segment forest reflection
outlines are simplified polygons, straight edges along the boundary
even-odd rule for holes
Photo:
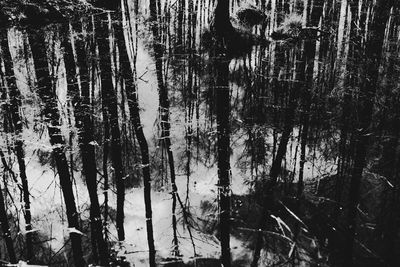
[[[399,101],[399,2],[394,0],[279,0],[233,1],[224,0],[46,1],[18,1],[0,0],[0,35],[1,135],[0,152],[3,178],[0,184],[0,265],[23,263],[56,266],[250,266],[398,266],[400,204]]]

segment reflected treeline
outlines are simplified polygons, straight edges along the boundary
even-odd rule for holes
[[[1,241],[0,257],[4,262],[16,263],[21,260],[34,264],[59,264],[67,266],[128,266],[138,261],[151,266],[191,266],[197,264],[232,266],[393,266],[400,264],[395,254],[399,247],[399,117],[399,4],[394,0],[341,0],[272,0],[250,1],[206,0],[172,1],[166,0],[130,1],[46,2],[33,1],[0,1],[1,42],[0,53],[1,116],[2,138],[0,152],[3,169],[0,196]],[[42,224],[36,201],[34,172],[30,173],[32,161],[42,162],[41,168],[51,169],[60,193],[58,219],[67,226],[69,235],[57,249],[52,246],[53,232],[38,231]],[[132,201],[137,194],[143,198],[143,205]],[[142,232],[147,244],[141,251],[144,239],[133,231]],[[39,118],[34,118],[33,110],[40,110]],[[168,211],[158,207],[167,202]],[[142,213],[142,221],[136,219]]]

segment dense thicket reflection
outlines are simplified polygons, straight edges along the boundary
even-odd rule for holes
[[[1,225],[0,260],[16,264],[20,260],[35,264],[82,266],[93,264],[101,266],[273,266],[396,266],[400,264],[396,252],[399,248],[399,124],[399,4],[394,0],[346,0],[340,1],[312,0],[211,1],[207,0],[65,1],[16,1],[0,0],[0,27],[1,144],[2,180],[0,188],[0,221]]]

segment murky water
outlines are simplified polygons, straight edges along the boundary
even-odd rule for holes
[[[147,241],[149,222],[146,189],[145,168],[150,171],[154,235],[157,261],[175,256],[177,247],[172,242],[178,232],[180,256],[186,261],[193,257],[220,258],[221,200],[224,196],[223,166],[229,175],[228,193],[231,205],[229,212],[232,260],[239,266],[265,266],[285,260],[295,266],[306,266],[310,262],[328,263],[333,236],[331,229],[339,228],[343,219],[345,227],[355,221],[355,215],[346,217],[353,206],[369,211],[372,215],[359,224],[360,241],[367,248],[356,257],[365,258],[369,251],[380,252],[362,225],[378,224],[379,207],[371,208],[373,200],[365,195],[374,180],[376,186],[397,188],[397,180],[382,161],[388,158],[390,142],[397,143],[391,123],[397,124],[395,105],[398,81],[396,77],[398,40],[398,21],[394,19],[395,7],[386,25],[380,62],[375,79],[377,90],[364,96],[362,59],[354,51],[368,51],[368,37],[358,32],[361,48],[352,43],[354,19],[347,1],[331,3],[318,1],[309,8],[301,1],[233,1],[230,10],[233,36],[224,36],[223,49],[219,51],[218,38],[213,34],[214,1],[165,1],[157,2],[157,16],[153,17],[148,7],[151,1],[122,1],[121,11],[94,10],[80,18],[62,23],[49,23],[32,31],[33,25],[14,25],[0,30],[6,35],[16,85],[21,102],[18,108],[23,127],[20,131],[11,121],[10,104],[13,99],[12,86],[8,80],[5,47],[1,49],[2,121],[1,148],[12,169],[18,172],[14,147],[17,140],[23,140],[34,228],[38,239],[49,239],[40,247],[44,264],[56,259],[61,262],[71,260],[70,251],[61,256],[69,234],[75,227],[65,217],[63,186],[56,177],[61,177],[54,155],[56,149],[61,146],[71,178],[87,262],[94,262],[90,249],[89,222],[93,219],[88,209],[92,200],[86,185],[82,144],[82,124],[88,123],[92,136],[87,137],[94,148],[97,191],[108,245],[135,266],[149,265]],[[6,199],[12,214],[12,234],[25,231],[24,208],[20,183],[7,173],[4,185],[15,199]],[[40,77],[32,37],[41,32],[49,71],[49,94],[38,86],[44,78]],[[123,181],[125,196],[125,241],[116,235],[117,204],[118,181]],[[255,26],[243,23],[240,13],[252,3],[261,15],[263,21]],[[356,11],[367,16],[357,18],[367,32],[374,21],[369,17],[371,5],[360,1]],[[115,123],[118,131],[120,165],[115,164]],[[138,137],[141,127],[148,147],[148,163],[144,162],[143,138]],[[56,108],[48,112],[45,95],[52,94]],[[57,128],[64,142],[57,143],[48,128]],[[268,234],[260,241],[272,246],[261,248],[258,236],[263,230]],[[222,103],[221,87],[229,90],[228,101]],[[22,246],[15,248],[24,261],[23,237],[18,239]],[[383,203],[383,189],[379,190],[376,202]],[[358,170],[363,179],[354,190]],[[221,105],[229,107],[229,114],[221,114]],[[224,152],[228,152],[227,163],[221,163]],[[110,209],[109,220],[104,219],[106,207]],[[228,147],[223,147],[223,137],[229,138]],[[264,213],[268,215],[268,226],[263,223]],[[364,160],[360,161],[360,151],[365,151]],[[224,125],[224,115],[228,115],[228,126]],[[354,202],[351,196],[362,193]],[[273,200],[274,204],[266,204],[264,200]],[[111,71],[105,80],[105,70]],[[320,213],[329,214],[322,219]],[[142,126],[136,125],[138,118]]]

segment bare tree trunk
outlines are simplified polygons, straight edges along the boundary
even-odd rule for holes
[[[177,24],[178,22],[177,29],[176,28],[177,32],[176,34],[177,36],[176,47],[176,51],[174,51],[178,54],[182,53],[184,44],[184,40],[185,32],[184,30],[185,26],[185,2],[188,0],[180,0],[178,1],[179,9],[178,7]]]
[[[303,108],[303,112],[302,116],[303,126],[301,140],[301,147],[299,176],[297,196],[299,198],[302,194],[303,189],[304,185],[303,180],[304,169],[307,140],[308,138],[309,126],[311,107],[312,96],[311,94],[313,83],[313,77],[314,63],[316,51],[316,44],[315,40],[305,40],[304,49],[304,53],[302,56],[302,60],[303,62],[300,70],[298,71],[300,80],[303,82],[302,88]],[[317,27],[319,23],[320,17],[322,16],[323,0],[314,0],[314,6],[310,12],[309,27]]]
[[[108,24],[108,18],[107,13],[96,15],[96,37],[98,45],[99,53],[101,77],[101,88],[103,108],[105,109],[109,115],[110,128],[111,132],[111,158],[113,167],[115,174],[115,179],[117,190],[117,213],[116,220],[118,236],[119,241],[125,241],[124,220],[125,183],[124,182],[121,141],[121,135],[119,127],[118,110],[118,98],[116,90],[113,85],[112,80],[112,71],[109,38],[110,38]]]
[[[168,89],[164,82],[163,75],[163,64],[162,60],[163,54],[161,40],[159,34],[158,24],[153,22],[152,28],[154,41],[153,42],[153,48],[155,56],[156,66],[156,73],[158,85],[159,99],[160,106],[159,108],[161,131],[161,135],[162,149],[166,150],[171,179],[172,193],[172,218],[173,238],[173,242],[174,246],[173,253],[174,256],[180,256],[179,249],[177,231],[176,206],[177,202],[177,193],[176,178],[174,162],[174,157],[173,153],[171,149],[170,128],[169,109],[170,103],[169,105]],[[185,16],[183,15],[184,9],[179,11],[183,13],[179,15]],[[180,3],[180,4],[184,6],[184,3]]]
[[[1,30],[1,47],[3,59],[4,61],[5,75],[11,103],[9,106],[11,110],[10,114],[14,128],[15,138],[16,136],[15,148],[19,169],[23,193],[24,205],[24,212],[26,236],[26,250],[27,248],[26,261],[29,263],[34,262],[33,246],[32,239],[32,232],[30,204],[29,190],[28,181],[26,173],[24,142],[21,136],[23,123],[20,115],[21,101],[21,96],[16,84],[16,80],[13,69],[13,64],[8,45],[7,32]]]
[[[37,80],[37,92],[43,103],[43,112],[47,126],[51,144],[53,147],[53,154],[56,164],[66,207],[68,223],[69,228],[79,229],[79,215],[77,211],[72,187],[72,183],[67,160],[65,153],[65,143],[60,128],[60,117],[57,102],[57,98],[48,67],[45,39],[45,34],[43,30],[39,29],[32,29],[28,31],[30,44],[32,52]],[[76,266],[84,266],[85,262],[83,258],[81,242],[81,235],[71,230],[70,236],[74,262]]]
[[[109,203],[108,205],[109,197],[109,183],[108,168],[109,146],[109,140],[110,136],[109,131],[109,117],[107,112],[103,109],[104,132],[103,145],[103,153],[102,162],[104,185],[104,211],[103,216],[104,221],[103,223],[105,231],[105,238],[107,241],[107,233],[108,229],[107,229],[109,213]]]
[[[301,92],[303,113],[301,115],[301,119],[302,127],[301,136],[300,155],[299,172],[296,197],[297,203],[296,202],[295,212],[299,213],[301,209],[303,199],[304,181],[304,167],[306,160],[306,147],[308,142],[308,138],[310,125],[310,117],[312,100],[314,65],[316,50],[316,40],[309,39],[304,41],[304,47],[302,51],[300,67],[296,71],[297,81],[299,81],[299,88]],[[322,0],[316,0],[313,2],[313,6],[308,12],[306,21],[308,22],[306,26],[317,27],[321,16],[322,16],[323,2]],[[301,231],[300,223],[296,221],[293,240],[296,243]],[[293,258],[294,262],[298,250],[297,245],[293,254]]]
[[[79,144],[81,152],[83,174],[85,178],[90,200],[90,220],[92,235],[91,237],[94,242],[93,252],[95,259],[99,259],[99,264],[105,267],[108,263],[108,250],[107,245],[103,237],[103,231],[100,208],[97,191],[97,172],[94,141],[94,127],[91,112],[90,92],[88,79],[89,77],[85,50],[83,46],[83,40],[77,38],[76,47],[78,62],[81,85],[81,93],[79,89],[75,64],[72,46],[70,42],[68,27],[64,27],[62,31],[66,33],[62,43],[64,50],[64,56],[67,80],[68,84],[68,90],[72,97],[72,103],[75,108],[74,112],[76,125],[78,129]],[[80,23],[75,28],[81,33]]]
[[[149,263],[151,267],[155,267],[156,263],[155,259],[156,253],[154,244],[152,216],[151,197],[151,183],[150,166],[148,146],[143,130],[143,127],[141,123],[137,94],[137,90],[135,82],[136,77],[129,60],[129,58],[124,39],[123,29],[119,24],[116,30],[117,39],[120,55],[121,69],[124,80],[130,114],[135,132],[136,137],[138,141],[141,153],[143,177],[144,189],[145,214],[146,218],[147,236],[149,251]],[[153,0],[150,1],[152,16],[155,16],[156,4]]]
[[[151,196],[151,184],[150,167],[148,146],[147,141],[144,135],[142,126],[140,120],[139,108],[136,93],[136,89],[134,86],[130,87],[126,84],[128,92],[128,99],[130,99],[130,111],[134,126],[136,137],[138,141],[140,147],[142,162],[142,167],[144,183],[144,190],[145,210],[147,230],[147,235],[149,250],[149,254],[150,266],[152,267],[156,266],[155,261],[155,255],[156,253],[154,245],[153,228],[152,219]]]
[[[229,123],[230,111],[230,98],[229,75],[229,64],[230,60],[225,56],[224,52],[226,48],[224,41],[224,35],[220,31],[220,23],[219,19],[223,19],[224,15],[229,17],[229,0],[219,0],[217,4],[215,22],[217,37],[217,46],[212,54],[214,65],[214,73],[216,81],[214,90],[216,110],[217,130],[217,137],[218,179],[218,193],[220,209],[219,214],[219,230],[221,245],[221,261],[224,267],[231,267],[230,236],[231,224],[230,226],[231,210],[230,167],[230,127]],[[229,26],[230,23],[228,18]]]
[[[221,257],[222,264],[225,267],[231,266],[230,237],[231,198],[230,185],[230,128],[229,124],[230,106],[230,90],[228,82],[229,68],[228,63],[230,62],[222,60],[216,64],[217,80],[216,96],[217,102],[217,132],[218,162],[218,174],[219,180],[218,185],[219,189],[220,211],[220,223]]]
[[[258,229],[263,230],[266,228],[267,219],[270,211],[273,207],[275,201],[273,195],[273,191],[277,182],[278,177],[281,171],[282,162],[286,154],[288,142],[293,128],[294,118],[294,113],[297,105],[295,101],[292,96],[290,100],[290,105],[289,109],[286,114],[284,130],[282,134],[275,158],[272,164],[269,174],[269,181],[267,181],[265,192],[261,192],[264,194],[263,201],[263,207],[258,225],[259,225]],[[253,267],[257,267],[262,247],[263,234],[261,230],[257,235],[256,245],[251,266]]]
[[[6,245],[9,259],[12,264],[16,264],[17,262],[16,256],[15,252],[12,238],[9,224],[8,223],[8,217],[5,204],[5,199],[3,195],[3,190],[0,185],[0,222],[4,240],[5,240]]]
[[[103,193],[104,199],[103,206],[104,204],[103,221],[104,237],[107,243],[108,239],[108,231],[109,209],[109,191],[110,187],[108,165],[109,161],[110,139],[110,129],[109,114],[108,109],[102,108],[102,115],[104,127],[103,128],[103,151],[102,160],[103,182]],[[92,92],[95,86],[96,80],[96,74],[97,76],[96,68],[97,62],[93,59],[92,60],[91,72],[92,86]],[[92,40],[91,47],[92,59],[95,58],[94,55],[96,52],[96,44],[94,40]],[[95,25],[88,24],[93,27]]]

